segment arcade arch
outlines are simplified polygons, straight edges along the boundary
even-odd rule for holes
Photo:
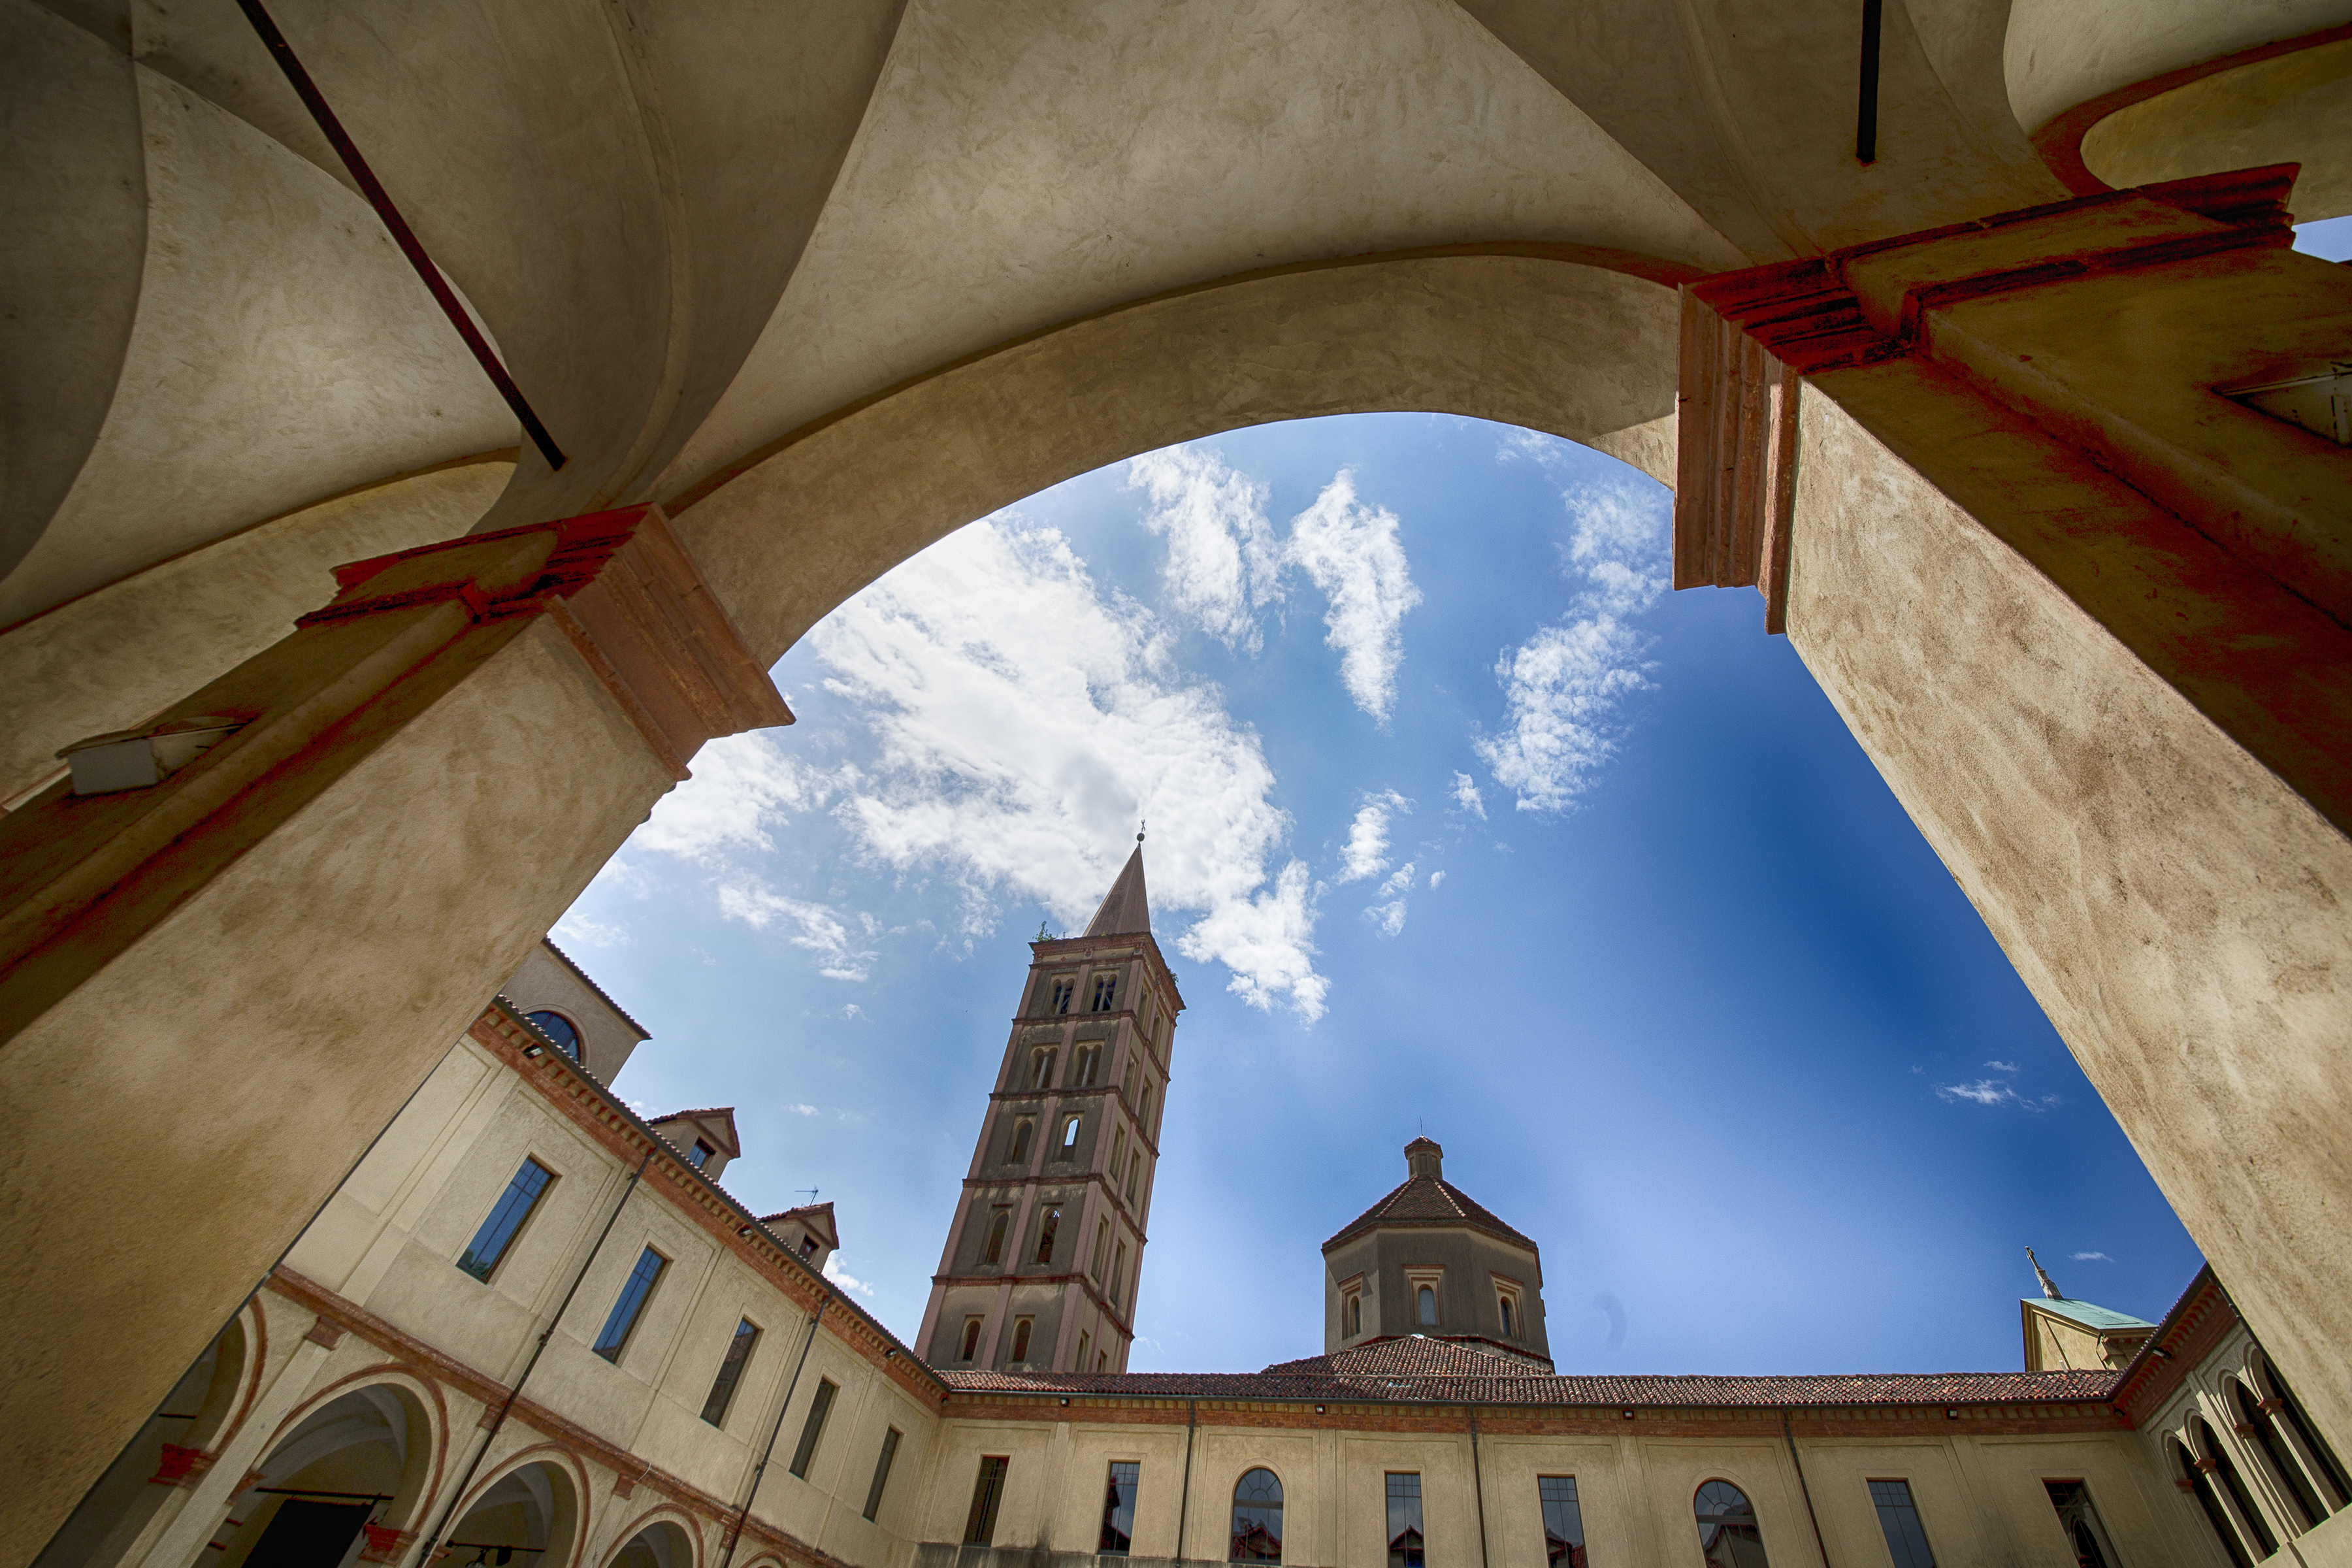
[[[568,1458],[543,1448],[519,1456],[505,1469],[477,1488],[453,1523],[440,1531],[447,1554],[441,1560],[456,1568],[572,1568],[583,1519],[584,1478]],[[691,1558],[682,1562],[657,1563],[659,1568],[691,1568]],[[645,1568],[633,1561],[629,1568]]]
[[[404,1378],[361,1375],[323,1394],[292,1417],[234,1495],[226,1500],[225,1521],[212,1540],[222,1543],[221,1568],[241,1568],[247,1561],[274,1561],[279,1553],[351,1545],[366,1527],[393,1531],[412,1529],[432,1483],[439,1434],[424,1398]]]
[[[655,1517],[640,1523],[627,1534],[623,1545],[607,1559],[606,1568],[698,1568],[698,1559],[695,1533],[674,1518]]]

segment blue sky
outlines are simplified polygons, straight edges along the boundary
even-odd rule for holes
[[[1135,1369],[1241,1370],[1320,1350],[1321,1242],[1403,1177],[1401,1146],[1423,1130],[1446,1146],[1448,1177],[1542,1244],[1549,1342],[1562,1371],[1777,1372],[2013,1368],[2029,1242],[2072,1295],[2155,1318],[2187,1284],[2199,1255],[2034,1002],[1749,589],[1665,593],[1668,494],[1630,468],[1552,437],[1448,416],[1394,414],[1300,422],[1235,433],[1082,476],[950,537],[846,605],[775,667],[798,725],[715,743],[557,927],[556,938],[654,1033],[617,1085],[643,1110],[731,1103],[747,1148],[727,1184],[762,1213],[818,1191],[839,1206],[843,1280],[902,1336],[914,1334],[1037,930],[1081,927],[1147,817],[1156,931],[1185,994],[1140,1297]]]

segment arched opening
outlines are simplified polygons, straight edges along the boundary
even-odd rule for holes
[[[1269,1469],[1259,1466],[1245,1472],[1238,1480],[1234,1490],[1228,1560],[1234,1563],[1277,1563],[1282,1562],[1284,1490],[1279,1479]]]
[[[580,1516],[578,1496],[570,1472],[558,1462],[543,1460],[515,1468],[479,1490],[457,1522],[445,1532],[448,1553],[442,1561],[451,1568],[569,1568]]]
[[[1435,1327],[1438,1321],[1436,1298],[1433,1287],[1423,1284],[1415,1289],[1416,1323],[1425,1327]]]
[[[176,1483],[207,1469],[237,1407],[249,1370],[247,1320],[250,1307],[226,1328],[190,1367],[38,1557],[34,1568],[91,1568],[116,1563],[160,1512],[184,1503],[188,1494]]]
[[[2285,1449],[2280,1435],[2261,1410],[2259,1399],[2243,1381],[2232,1378],[2228,1384],[2228,1394],[2239,1431],[2247,1435],[2263,1461],[2272,1481],[2294,1510],[2300,1530],[2309,1530],[2326,1517],[2328,1510],[2321,1504],[2300,1467]]]
[[[2200,1468],[2189,1449],[2177,1438],[2171,1443],[2182,1484],[2189,1490],[2208,1521],[2220,1546],[2238,1568],[2252,1568],[2251,1560],[2226,1514],[2206,1472]]]
[[[2314,1426],[2276,1365],[2264,1355],[2257,1374],[2276,1403],[2276,1419],[2294,1435],[2296,1445],[2317,1474],[2312,1479],[2333,1494],[2330,1510],[2340,1510],[2352,1504],[2352,1484],[2336,1455]]]
[[[226,1568],[277,1563],[338,1562],[367,1528],[409,1528],[430,1474],[434,1432],[422,1403],[407,1386],[374,1383],[338,1394],[302,1417],[271,1448],[228,1506],[227,1521],[214,1539],[226,1544],[216,1561]]]
[[[583,1047],[579,1031],[570,1019],[562,1014],[551,1010],[540,1010],[525,1015],[526,1020],[545,1035],[567,1057],[575,1062],[583,1060]]]
[[[673,1520],[658,1520],[635,1531],[609,1561],[609,1568],[696,1568],[695,1544],[686,1531]]]
[[[1745,1492],[1726,1480],[1712,1479],[1702,1484],[1695,1494],[1694,1507],[1702,1556],[1710,1568],[1767,1568],[1767,1557],[1757,1516]]]
[[[2252,1539],[2253,1554],[2258,1558],[2268,1558],[2277,1551],[2277,1543],[2265,1516],[2258,1510],[2231,1456],[2208,1423],[2200,1415],[2191,1423],[2194,1447],[2213,1462],[2213,1473]]]

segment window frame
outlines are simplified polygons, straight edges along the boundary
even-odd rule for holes
[[[1096,1555],[1124,1557],[1131,1555],[1134,1521],[1139,1500],[1141,1460],[1108,1459],[1105,1503]],[[1127,1528],[1120,1531],[1114,1523],[1123,1511]],[[1118,1536],[1117,1545],[1112,1542],[1113,1535]],[[1123,1478],[1120,1473],[1123,1468],[1129,1473]],[[1122,1496],[1122,1482],[1128,1489]]]
[[[1120,968],[1096,971],[1089,976],[1092,982],[1089,1004],[1087,1011],[1090,1015],[1108,1013],[1117,1011],[1117,1000],[1121,976]]]
[[[742,1317],[730,1339],[701,1414],[701,1420],[723,1431],[725,1420],[763,1330],[749,1317]]]
[[[1932,1544],[1927,1536],[1916,1497],[1906,1478],[1885,1477],[1864,1477],[1865,1483],[1895,1568],[1937,1568]],[[1898,1542],[1896,1527],[1901,1521],[1890,1515],[1907,1515],[1911,1539]],[[1899,1498],[1881,1490],[1887,1488],[1899,1489]]]
[[[1028,1361],[1034,1331],[1034,1315],[1021,1315],[1013,1320],[1013,1331],[1008,1352],[1008,1364],[1021,1364]]]
[[[1705,1479],[1694,1489],[1692,1505],[1703,1558],[1710,1566],[1723,1561],[1716,1555],[1715,1547],[1726,1531],[1746,1531],[1764,1561],[1769,1562],[1769,1548],[1762,1536],[1760,1519],[1750,1494],[1730,1479],[1717,1474]],[[1715,1500],[1717,1505],[1714,1512],[1704,1511],[1700,1506],[1710,1488],[1722,1488],[1738,1499],[1745,1511],[1723,1509],[1721,1497]],[[1706,1533],[1711,1521],[1718,1532],[1714,1542],[1710,1542]]]
[[[805,1481],[839,1391],[839,1384],[820,1375],[789,1470],[790,1475]]]
[[[1242,1470],[1229,1493],[1228,1563],[1283,1563],[1286,1489],[1277,1469],[1259,1462]],[[1261,1553],[1242,1554],[1239,1548],[1248,1532],[1240,1529],[1244,1508],[1259,1513],[1272,1512],[1276,1528],[1270,1532],[1275,1546],[1271,1556]],[[1261,1499],[1244,1503],[1241,1487],[1261,1473],[1269,1479],[1274,1485],[1274,1498],[1270,1505]]]
[[[888,1426],[877,1457],[877,1464],[861,1517],[868,1522],[876,1522],[898,1447],[903,1438],[903,1432],[895,1426]]]
[[[981,1455],[962,1544],[968,1546],[992,1546],[993,1532],[1009,1469],[1010,1455]]]
[[[1057,1202],[1041,1205],[1037,1243],[1033,1254],[1034,1264],[1049,1265],[1054,1261],[1058,1228],[1065,1205]]]
[[[455,1262],[459,1271],[482,1283],[488,1285],[504,1261],[514,1253],[516,1246],[560,1178],[555,1171],[534,1156],[527,1153]],[[496,1250],[478,1267],[470,1264],[478,1247],[503,1215],[512,1212],[509,1206],[526,1171],[538,1170],[542,1179],[521,1199],[521,1207],[494,1243]]]
[[[961,1338],[959,1361],[971,1363],[978,1354],[980,1338],[984,1329],[984,1317],[967,1314]]]
[[[983,1266],[997,1267],[1002,1265],[1004,1243],[1009,1236],[1010,1222],[1014,1213],[1013,1205],[992,1205],[991,1216],[984,1231],[981,1261]]]
[[[1030,1154],[1030,1142],[1034,1133],[1036,1118],[1034,1113],[1014,1116],[1013,1135],[1008,1150],[1006,1163],[1018,1165],[1025,1163]]]
[[[2094,1550],[2105,1568],[2124,1568],[2084,1477],[2042,1478],[2042,1481],[2066,1536],[2067,1547],[2081,1555],[2075,1537],[2075,1529],[2087,1529]],[[2058,1490],[2062,1488],[2074,1488],[2074,1495],[2063,1502]],[[2070,1509],[2080,1510],[2070,1517]]]
[[[1384,1535],[1387,1568],[1425,1568],[1426,1554],[1421,1472],[1384,1471],[1385,1529]],[[1416,1546],[1401,1550],[1397,1543],[1408,1529],[1418,1538]],[[1400,1529],[1400,1512],[1410,1514],[1409,1521]]]
[[[1567,1568],[1587,1568],[1585,1536],[1580,1510],[1580,1498],[1575,1475],[1538,1475],[1538,1513],[1546,1541],[1547,1568],[1554,1568],[1564,1562]],[[1567,1511],[1563,1523],[1574,1535],[1561,1537],[1565,1549],[1556,1556],[1551,1552],[1553,1509],[1564,1507]],[[1547,1488],[1554,1482],[1565,1484],[1565,1498],[1549,1494]]]
[[[672,1260],[649,1243],[642,1247],[639,1258],[634,1262],[592,1346],[593,1352],[617,1367]],[[647,1270],[648,1259],[654,1266]]]
[[[521,1016],[562,1055],[578,1065],[585,1066],[586,1044],[585,1035],[576,1021],[561,1009],[553,1007],[539,1007]],[[552,1017],[563,1024],[572,1037],[570,1046],[539,1021],[542,1016]]]

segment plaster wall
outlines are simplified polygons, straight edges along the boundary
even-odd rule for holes
[[[2352,153],[2342,128],[2352,116],[2352,39],[2340,39],[2216,73],[2125,107],[2099,121],[2082,137],[2081,157],[2091,172],[2116,188],[2282,163],[2300,163],[2293,201],[2296,221],[2305,223],[2352,213]]]
[[[1382,1226],[1325,1255],[1326,1350],[1336,1349],[1353,1340],[1415,1334],[1446,1337],[1475,1335],[1549,1359],[1539,1259],[1529,1250],[1510,1246],[1481,1231],[1429,1225]],[[1415,1316],[1415,1289],[1407,1269],[1442,1268],[1437,1289],[1438,1323],[1423,1326]],[[1360,1275],[1366,1284],[1361,1335],[1346,1337],[1342,1332],[1340,1282]],[[1516,1333],[1506,1333],[1500,1320],[1497,1278],[1514,1284],[1521,1321]]]
[[[604,1083],[613,1083],[638,1045],[646,1038],[632,1022],[543,943],[536,944],[499,990],[524,1016],[541,1009],[554,1010],[572,1023],[580,1035],[585,1067]]]
[[[2340,957],[2352,944],[2352,844],[1979,521],[1940,494],[1815,382],[1804,392],[1788,625],[1793,645],[2032,989],[2174,1205],[2268,1345],[2311,1372],[2307,1405],[2331,1436],[2352,1432],[2352,1379],[2336,1348],[2352,1341],[2336,1209],[2352,1152],[2336,1110],[2352,1009]]]
[[[2208,0],[2015,0],[2010,7],[2002,65],[2016,121],[2030,133],[2075,104],[2154,77],[2263,44],[2295,37],[2344,21],[2338,0],[2240,0],[2225,5]]]

